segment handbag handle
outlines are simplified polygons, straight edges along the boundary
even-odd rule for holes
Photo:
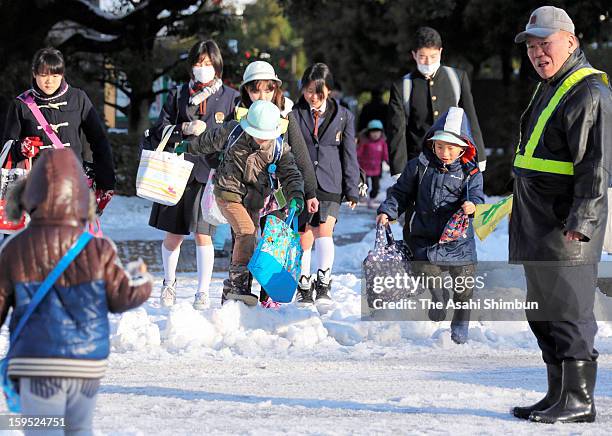
[[[10,156],[10,151],[12,147],[12,145],[14,141],[12,140],[7,140],[3,146],[2,151],[0,155],[0,167],[4,168],[4,166]]]
[[[162,152],[164,149],[172,134],[174,129],[177,126],[173,125],[168,125],[163,128],[162,138],[157,148],[156,147],[156,152]]]
[[[63,144],[53,129],[46,120],[43,115],[33,98],[31,93],[29,91],[17,97],[20,100],[26,104],[34,116],[37,121],[40,125],[47,136],[51,141],[55,149],[63,149],[64,145]]]
[[[296,208],[292,207],[293,208],[289,208],[288,215],[285,221],[286,224],[292,227],[292,229],[296,232],[298,232],[297,218],[296,213],[297,212]]]
[[[376,230],[375,245],[375,249],[377,248],[389,246],[395,242],[394,237],[389,225],[378,224]]]

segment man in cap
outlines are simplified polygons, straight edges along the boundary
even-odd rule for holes
[[[548,392],[542,400],[530,407],[514,407],[513,415],[538,422],[593,422],[596,414],[593,395],[596,379],[598,352],[593,348],[597,326],[593,312],[597,271],[597,263],[600,259],[607,215],[607,196],[610,143],[612,136],[612,101],[607,75],[591,67],[580,48],[572,20],[564,10],[551,6],[544,6],[533,11],[525,30],[516,36],[515,43],[526,43],[527,53],[533,67],[541,79],[528,106],[520,120],[520,137],[514,160],[514,198],[509,240],[510,262],[524,265],[527,287],[527,301],[538,303],[539,311],[526,311],[530,327],[537,339],[548,374]]]

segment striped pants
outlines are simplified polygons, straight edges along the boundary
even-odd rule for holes
[[[44,377],[20,377],[19,382],[19,391],[22,411],[22,415],[55,416],[64,417],[65,428],[48,429],[42,432],[38,430],[26,430],[24,435],[72,435],[84,436],[93,434],[92,423],[97,393],[100,383],[100,379]]]

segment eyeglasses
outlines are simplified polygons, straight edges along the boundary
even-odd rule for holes
[[[557,40],[548,40],[543,41],[535,42],[525,44],[528,51],[533,51],[539,48],[543,51],[547,51],[554,42],[557,42]]]

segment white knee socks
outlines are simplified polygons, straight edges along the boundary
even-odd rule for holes
[[[164,280],[167,285],[172,285],[176,279],[176,271],[178,263],[180,252],[180,247],[173,251],[167,250],[162,241],[161,253],[162,251],[162,257],[164,272]]]
[[[315,240],[318,264],[317,268],[324,271],[332,268],[334,260],[335,250],[334,242],[332,237],[321,237]]]
[[[198,285],[197,292],[208,293],[213,271],[214,261],[214,245],[196,246],[196,256],[198,279]]]
[[[310,275],[311,261],[311,257],[312,251],[313,250],[309,249],[308,250],[304,250],[303,253],[301,263],[301,275],[304,275],[308,277]]]

